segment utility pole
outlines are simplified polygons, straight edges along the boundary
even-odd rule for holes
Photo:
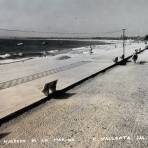
[[[123,60],[125,57],[125,33],[126,29],[122,29],[123,33]]]

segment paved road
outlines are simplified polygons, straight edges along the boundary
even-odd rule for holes
[[[4,89],[18,85],[24,83],[28,82],[44,77],[48,76],[52,74],[67,70],[72,68],[80,66],[84,64],[89,63],[89,61],[78,61],[80,62],[76,62],[71,64],[56,68],[45,71],[38,73],[37,73],[27,76],[20,78],[15,79],[0,83],[0,90],[3,89]]]
[[[88,81],[68,92],[62,97],[53,99],[42,105],[28,112],[14,120],[0,127],[1,135],[1,146],[5,148],[16,147],[24,148],[29,147],[37,148],[38,147],[63,148],[68,147],[87,148],[147,148],[148,146],[148,81],[147,77],[148,73],[148,51],[145,51],[143,54],[139,55],[139,60],[144,62],[135,64],[131,62],[126,66],[119,66],[106,73]],[[17,141],[9,141],[16,138],[20,144],[14,144]],[[4,143],[13,142],[13,144],[6,144]],[[27,140],[25,141],[21,141],[19,140]]]

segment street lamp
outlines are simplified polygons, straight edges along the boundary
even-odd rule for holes
[[[124,60],[125,56],[125,30],[127,29],[122,29],[123,33],[123,53],[122,57]]]

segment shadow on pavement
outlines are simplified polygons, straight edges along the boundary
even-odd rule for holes
[[[58,99],[56,100],[60,99],[58,100],[63,99],[67,99],[76,94],[77,93],[68,93],[59,91],[59,92],[54,95],[53,98],[54,99]]]
[[[11,133],[12,132],[8,132],[6,133],[0,133],[0,139],[4,138],[5,137]]]
[[[148,63],[148,61],[140,61],[136,63],[142,65],[143,65],[147,63]]]

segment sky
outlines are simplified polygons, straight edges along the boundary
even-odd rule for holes
[[[56,32],[60,32],[60,33],[64,32],[85,33],[96,33],[99,35],[105,35],[105,32],[110,32],[123,29],[123,28],[127,29],[126,32],[129,35],[144,35],[148,33],[148,0],[0,0],[0,28],[18,29],[29,30],[41,31]],[[0,31],[1,34],[9,32]],[[54,34],[49,34],[47,35],[51,36]],[[108,36],[112,36],[109,33]]]

